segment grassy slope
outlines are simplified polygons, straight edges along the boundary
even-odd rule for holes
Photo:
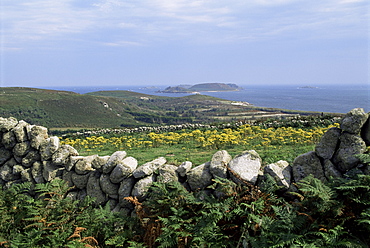
[[[126,113],[127,107],[122,100],[114,98],[100,97],[79,94],[71,92],[25,88],[2,88],[0,92],[0,116],[4,117],[8,117],[12,116],[37,125],[44,125],[48,127],[107,127],[118,126],[125,122],[134,124],[132,117]],[[103,103],[107,103],[109,108],[104,107]],[[116,115],[121,113],[121,117]]]
[[[148,95],[129,91],[103,91],[84,94],[79,94],[71,92],[30,88],[0,88],[0,117],[13,117],[24,120],[32,124],[41,125],[50,128],[103,128],[174,124],[193,122],[207,122],[232,121],[246,119],[257,118],[266,114],[278,114],[284,111],[275,109],[260,108],[253,106],[235,106],[229,101],[203,95],[193,95],[181,97],[168,97]]]

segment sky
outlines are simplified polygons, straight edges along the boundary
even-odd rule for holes
[[[68,86],[135,85],[173,85],[209,82],[224,82],[244,85],[277,84],[311,85],[334,84],[369,84],[370,36],[369,32],[370,8],[368,0],[161,0],[0,0],[1,39],[0,44],[0,86],[22,86],[33,87]]]

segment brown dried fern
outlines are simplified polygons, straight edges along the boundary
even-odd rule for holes
[[[71,236],[66,239],[69,240],[73,238],[77,238],[81,239],[81,235],[80,234],[81,232],[86,230],[86,228],[80,227],[76,227],[74,232]]]
[[[147,215],[142,205],[143,204],[138,201],[137,197],[125,197],[124,199],[130,202],[135,205],[135,210],[141,224],[145,231],[145,234],[143,238],[146,245],[148,248],[154,247],[156,239],[160,236],[161,232],[162,225],[160,221],[159,220],[151,221],[150,220]]]

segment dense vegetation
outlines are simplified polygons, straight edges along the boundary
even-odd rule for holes
[[[212,188],[217,189],[217,196],[204,194],[204,191],[190,193],[178,182],[162,184],[156,182],[151,188],[151,196],[143,203],[138,202],[136,198],[128,198],[135,206],[137,219],[110,211],[109,205],[99,208],[93,207],[88,197],[83,201],[73,201],[68,195],[68,188],[64,181],[56,180],[47,184],[41,184],[30,190],[30,184],[13,185],[11,188],[0,191],[0,246],[7,247],[368,247],[370,241],[370,175],[354,175],[343,179],[335,179],[326,184],[310,176],[297,183],[299,191],[289,198],[278,196],[279,189],[272,178],[268,178],[260,188],[246,184],[245,186],[235,184],[227,180],[216,179]],[[35,200],[29,193],[37,195]]]

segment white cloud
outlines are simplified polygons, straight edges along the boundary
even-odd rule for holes
[[[251,1],[233,0],[144,0],[140,1],[130,0],[93,0],[81,7],[75,7],[79,0],[31,0],[2,0],[1,17],[3,42],[2,46],[13,47],[20,47],[39,42],[64,39],[75,39],[89,41],[112,46],[121,46],[136,45],[145,43],[178,40],[187,40],[191,42],[231,42],[241,40],[256,40],[282,36],[304,31],[319,35],[360,35],[364,31],[369,14],[364,10],[365,0],[320,0],[310,2],[299,0],[255,0]]]
[[[116,0],[104,0],[106,1],[101,1],[103,2],[93,4],[93,6],[98,7],[101,11],[108,12],[112,11],[113,10],[118,7],[124,6],[124,3],[122,1]]]
[[[83,32],[93,24],[93,19],[90,12],[78,9],[71,9],[68,1],[55,1],[35,0],[31,2],[20,1],[9,3],[2,7],[2,33],[5,45],[9,43],[20,43],[24,42],[46,40],[52,38],[59,38],[64,35],[74,34]]]
[[[270,6],[283,5],[295,2],[297,2],[297,0],[255,0],[254,3],[259,5]]]
[[[118,41],[114,42],[103,42],[102,44],[106,46],[116,47],[129,46],[142,46],[143,44],[138,42],[126,41]]]
[[[342,4],[346,4],[359,3],[366,3],[366,0],[342,0],[338,3]]]

